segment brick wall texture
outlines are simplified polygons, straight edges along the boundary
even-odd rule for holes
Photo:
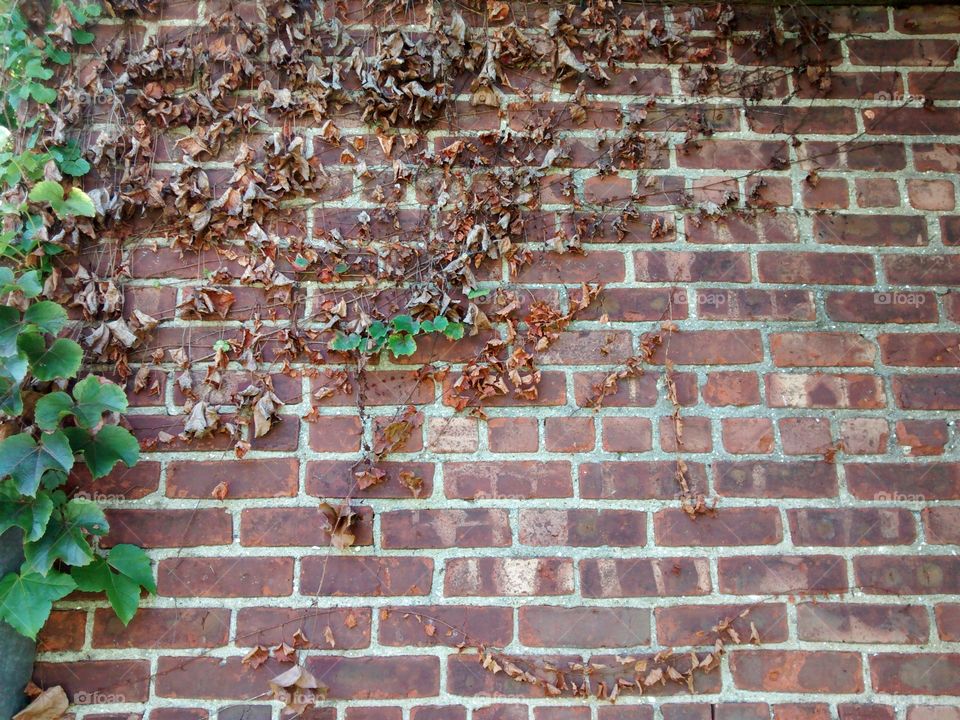
[[[76,718],[280,718],[281,704],[269,700],[268,680],[290,665],[242,662],[253,648],[310,640],[297,656],[330,694],[304,717],[328,720],[719,720],[811,718],[941,720],[960,719],[960,428],[960,214],[955,207],[960,148],[960,13],[956,7],[819,7],[831,30],[814,51],[833,71],[829,86],[813,87],[786,45],[761,60],[746,52],[742,41],[781,17],[772,8],[745,7],[714,65],[721,74],[781,69],[765,99],[751,103],[713,88],[691,94],[689,66],[651,53],[585,93],[586,119],[562,122],[555,132],[571,160],[551,166],[536,212],[543,227],[533,262],[517,273],[495,263],[480,280],[567,307],[583,282],[604,284],[602,293],[536,362],[543,375],[536,399],[494,398],[482,417],[455,411],[448,386],[481,341],[427,343],[403,362],[384,358],[369,370],[362,413],[353,394],[315,397],[328,369],[354,366],[336,353],[286,367],[266,364],[283,405],[280,422],[239,460],[229,437],[155,442],[184,428],[181,370],[169,356],[150,370],[159,392],[134,392],[128,422],[145,444],[140,465],[76,487],[103,500],[113,528],[107,542],[132,542],[149,548],[160,588],[125,629],[98,597],[73,596],[59,603],[42,638],[35,682],[69,689]],[[185,347],[202,375],[215,340],[232,336],[257,308],[266,324],[310,319],[330,287],[304,280],[297,303],[271,304],[257,286],[232,282],[237,301],[226,318],[189,319],[174,309],[216,270],[239,273],[228,253],[176,251],[162,234],[126,248],[128,303],[162,320],[145,350]],[[482,668],[470,646],[477,641],[516,657],[618,664],[617,657],[647,658],[673,647],[683,663],[713,650],[716,624],[733,619],[718,666],[688,685],[669,681],[609,701],[558,696]],[[359,214],[376,206],[372,191],[393,168],[353,106],[330,112],[342,133],[341,147],[331,150],[318,123],[296,127],[336,180],[336,189],[297,204],[298,231],[310,242],[326,227],[354,228]],[[358,516],[353,547],[335,549],[318,504],[340,502],[354,484],[353,466],[376,430],[411,403],[424,423],[383,464],[388,480],[351,497]],[[596,148],[629,132],[625,119],[656,94],[656,108],[678,106],[697,116],[699,136],[687,144],[685,126],[658,121],[652,108],[641,131],[664,144],[657,160],[642,169],[596,163]],[[462,90],[460,121],[422,129],[415,152],[521,125],[529,106],[469,107],[470,88]],[[173,4],[134,21],[136,40],[203,27],[219,8],[201,2]],[[598,411],[587,406],[591,386],[622,365],[664,321],[674,326],[641,376],[623,379]],[[589,204],[612,203],[581,255],[538,250]],[[423,14],[369,15],[356,3],[327,5],[352,33],[400,22],[415,33],[425,28]],[[690,482],[717,510],[691,519],[680,507],[675,473],[679,458]],[[683,30],[685,9],[654,6],[645,11],[695,38],[716,36],[707,26]],[[410,217],[431,210],[428,194],[409,184],[394,198]],[[545,79],[536,91],[545,106],[571,103],[575,87]],[[340,153],[358,135],[367,138],[364,177]],[[617,199],[641,195],[643,212],[617,226]],[[419,380],[417,368],[432,361],[454,364],[449,378]],[[224,370],[223,387],[246,385],[242,366]],[[399,480],[404,469],[424,479],[417,498]],[[683,428],[679,444],[669,386],[674,388]],[[176,166],[173,149],[157,168]],[[105,20],[103,32],[130,21]],[[464,176],[487,169],[464,164]]]

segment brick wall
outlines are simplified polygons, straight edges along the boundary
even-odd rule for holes
[[[298,655],[331,695],[306,717],[328,720],[532,720],[880,718],[955,720],[960,689],[960,442],[955,416],[960,404],[960,215],[955,208],[960,152],[960,12],[944,8],[822,8],[833,34],[814,51],[834,71],[827,87],[794,75],[790,42],[759,60],[743,44],[777,16],[769,8],[744,8],[715,65],[721,73],[783,68],[759,103],[727,96],[715,86],[696,98],[688,93],[691,66],[650,55],[603,86],[587,87],[585,123],[566,122],[556,132],[572,160],[549,170],[538,212],[547,238],[587,206],[612,202],[600,231],[580,255],[537,252],[535,262],[512,277],[506,264],[488,269],[487,279],[566,307],[583,282],[604,283],[602,294],[537,362],[543,376],[537,399],[495,398],[483,419],[454,411],[448,386],[479,340],[423,347],[409,362],[383,362],[369,372],[362,415],[351,393],[316,400],[324,370],[351,364],[322,351],[324,361],[265,366],[284,405],[280,424],[237,459],[232,438],[170,439],[184,428],[181,370],[169,354],[150,371],[159,391],[133,393],[129,422],[145,445],[139,466],[78,488],[102,497],[113,528],[109,541],[140,543],[155,559],[159,590],[125,629],[98,598],[77,596],[60,603],[43,635],[35,682],[68,688],[77,718],[278,718],[281,705],[267,701],[268,680],[287,666],[272,658],[256,670],[241,661],[257,645],[293,644],[299,629],[312,643]],[[212,272],[242,273],[228,253],[180,254],[162,233],[123,247],[130,273],[126,302],[162,320],[143,353],[185,347],[201,375],[218,338],[231,337],[256,308],[267,325],[310,320],[329,287],[303,280],[296,304],[267,301],[262,289],[232,281],[237,301],[226,318],[188,319],[174,309]],[[711,650],[715,624],[735,618],[719,668],[697,676],[693,693],[673,682],[608,702],[556,697],[483,669],[462,634],[515,655],[567,660]],[[411,402],[424,424],[383,465],[389,480],[352,497],[359,514],[354,547],[334,549],[317,506],[348,494],[361,445],[373,442],[374,430]],[[337,182],[318,199],[295,205],[291,232],[314,238],[322,227],[354,227],[359,212],[374,207],[372,185],[308,124],[298,128]],[[665,145],[655,162],[602,172],[595,160],[601,130],[612,139],[626,132],[623,119],[655,93],[659,97],[641,130]],[[170,4],[139,21],[106,21],[100,35],[181,37],[220,12],[211,2]],[[414,152],[503,127],[522,128],[524,111],[506,98],[503,111],[467,108],[457,124],[427,128]],[[599,411],[587,407],[591,386],[619,368],[666,318],[674,327],[642,376],[624,379]],[[691,519],[680,508],[674,471],[679,457],[695,490],[718,502],[716,512]],[[685,125],[657,120],[658,108],[699,114],[700,136],[685,144]],[[333,116],[347,140],[373,134],[349,106]],[[617,202],[634,193],[645,213],[616,233]],[[411,217],[431,208],[428,196],[409,185],[396,198]],[[352,31],[369,32],[371,20],[352,3],[338,14]],[[418,380],[419,364],[454,362],[447,381]],[[647,9],[682,32],[686,8]],[[551,102],[562,108],[575,88],[542,81]],[[236,364],[225,372],[223,400],[247,381]],[[393,168],[383,156],[366,152],[367,169],[378,179]],[[398,480],[403,469],[425,482],[416,499]],[[667,380],[674,386],[684,430],[679,444]],[[175,168],[174,137],[158,160],[158,171]],[[211,496],[221,482],[229,488],[225,500]],[[693,38],[715,36],[707,24]]]

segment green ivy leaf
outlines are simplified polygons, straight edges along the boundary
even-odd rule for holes
[[[373,321],[367,330],[369,337],[375,340],[379,340],[386,337],[389,331],[389,330],[385,323],[379,321]]]
[[[44,180],[35,184],[31,189],[28,198],[30,201],[39,203],[44,202],[53,205],[63,202],[64,197],[64,192],[62,186],[58,182],[50,180]]]
[[[61,470],[67,473],[73,466],[73,451],[65,433],[59,431],[43,436],[38,444],[28,433],[21,433],[7,438],[0,443],[0,477],[10,476],[22,494],[34,496],[44,473],[49,470]]]
[[[62,378],[67,378],[75,376],[81,364],[83,353],[79,344],[66,338],[59,338],[48,348],[42,336],[38,333],[26,332],[19,335],[17,343],[18,347],[28,358],[33,375],[39,380],[46,381]]]
[[[417,346],[416,342],[413,336],[405,333],[394,333],[389,336],[388,342],[388,346],[391,352],[395,357],[408,356],[416,352]]]
[[[410,335],[414,335],[420,330],[420,324],[408,315],[398,315],[393,318],[391,322],[394,330],[397,333],[409,333]]]
[[[423,333],[432,333],[436,329],[434,324],[432,320],[427,320],[420,323],[420,331]]]
[[[21,634],[34,639],[46,621],[51,611],[53,602],[66,596],[76,588],[76,584],[70,576],[59,572],[51,572],[45,576],[35,573],[18,574],[10,573],[0,580],[0,617]]]
[[[347,352],[355,350],[359,348],[361,342],[361,338],[358,334],[354,333],[347,335],[338,332],[336,336],[330,343],[330,349],[341,352]]]
[[[8,481],[0,484],[0,534],[12,527],[20,527],[24,532],[25,540],[30,541],[36,540],[42,537],[54,507],[53,502],[48,494],[39,492],[35,498],[24,497],[12,482]]]
[[[17,282],[20,290],[26,298],[30,299],[39,295],[42,291],[42,282],[39,271],[34,270],[25,272],[21,275]]]
[[[46,575],[57,560],[73,566],[83,566],[88,564],[94,557],[87,535],[105,535],[109,527],[102,511],[94,501],[76,498],[63,505],[59,518],[55,512],[43,535],[38,541],[24,543],[24,553],[25,559],[23,570]]]
[[[17,309],[9,306],[0,306],[0,356],[5,357],[12,355],[17,352],[17,338],[22,327],[21,320],[21,315]]]
[[[52,70],[43,66],[42,62],[39,59],[35,58],[26,63],[23,71],[27,78],[35,79],[48,80],[52,78],[54,74]]]
[[[444,331],[444,335],[451,340],[459,340],[463,338],[465,333],[465,329],[462,323],[458,322],[450,322]]]
[[[433,320],[433,326],[435,331],[440,332],[444,332],[449,325],[449,321],[446,317],[440,316]]]
[[[48,334],[56,335],[66,324],[68,320],[66,311],[57,303],[50,301],[40,301],[30,305],[24,314],[23,319],[24,323],[32,323]]]
[[[91,375],[78,382],[73,390],[73,395],[76,402],[73,408],[73,412],[77,418],[77,422],[81,427],[90,428],[99,423],[104,412],[126,412],[128,403],[124,390],[117,385],[109,382],[101,382],[99,378]]]
[[[70,191],[65,200],[59,208],[54,208],[58,215],[62,217],[66,215],[88,217],[92,218],[96,216],[96,211],[92,200],[83,190],[73,187]]]
[[[94,436],[87,430],[80,428],[66,428],[62,431],[69,437],[70,444],[75,452],[83,454],[84,460],[95,479],[102,477],[109,473],[119,460],[129,467],[134,466],[139,458],[139,444],[129,431],[116,425],[106,425]]]
[[[31,97],[37,102],[41,104],[49,104],[55,101],[57,97],[57,93],[55,89],[47,87],[38,83],[31,83],[29,91]]]
[[[0,377],[0,411],[11,417],[19,416],[23,411],[23,405],[19,381],[15,381],[7,377]]]
[[[152,593],[156,594],[156,587],[149,557],[141,548],[128,544],[118,544],[112,548],[107,559],[108,564],[123,575],[129,578],[142,587]]]
[[[141,586],[152,593],[156,592],[149,558],[141,549],[131,545],[120,544],[112,548],[107,558],[97,558],[89,565],[72,569],[72,575],[81,590],[89,592],[105,591],[107,597],[120,620],[126,625],[134,617],[139,603]]]
[[[60,426],[61,419],[73,413],[74,402],[67,393],[60,391],[43,395],[36,403],[34,417],[39,429],[47,431],[53,430]]]

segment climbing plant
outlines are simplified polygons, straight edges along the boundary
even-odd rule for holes
[[[2,231],[0,235],[0,421],[0,534],[17,527],[22,532],[24,561],[19,569],[0,578],[0,617],[20,633],[34,639],[50,614],[53,602],[76,590],[105,593],[120,619],[127,624],[136,611],[142,589],[156,592],[149,559],[137,546],[120,544],[101,552],[96,541],[110,530],[103,512],[92,500],[70,496],[64,485],[78,461],[85,466],[94,480],[105,475],[119,462],[132,467],[139,458],[139,445],[130,432],[116,423],[128,406],[123,388],[91,373],[79,378],[85,357],[80,343],[63,335],[70,325],[67,312],[56,302],[46,299],[55,271],[53,260],[73,250],[70,239],[80,224],[96,216],[94,200],[73,182],[91,169],[76,142],[65,137],[62,115],[49,111],[58,91],[50,82],[72,59],[71,50],[94,39],[82,26],[100,15],[99,6],[55,1],[47,21],[6,2],[0,11],[0,44],[3,48],[3,90],[0,113],[3,130],[0,164]]]

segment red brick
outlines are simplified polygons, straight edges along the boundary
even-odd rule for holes
[[[249,597],[290,595],[293,587],[293,559],[284,557],[211,557],[207,558],[171,558],[160,561],[158,571],[158,594],[162,596],[179,597]]]
[[[444,468],[445,495],[450,498],[476,499],[480,498],[495,499],[555,498],[572,496],[571,466],[568,461],[535,462],[531,461],[515,461],[511,462],[497,462],[447,463]]]
[[[960,545],[960,507],[952,506],[931,506],[923,509],[921,515],[924,527],[925,536],[928,543],[937,544],[943,544]]]
[[[478,421],[474,418],[443,417],[445,418],[430,418],[427,427],[427,446],[429,450],[439,453],[469,453],[476,452],[479,446],[478,431]]]
[[[710,452],[712,448],[711,426],[709,418],[692,416],[682,416],[680,436],[677,436],[677,424],[672,416],[660,418],[659,427],[661,449],[667,452],[697,453]]]
[[[703,387],[704,402],[713,406],[742,406],[759,404],[760,400],[758,379],[756,374],[739,371],[720,371],[708,373],[706,382]]]
[[[697,168],[701,169],[714,168],[729,170],[763,170],[775,167],[787,159],[788,155],[785,143],[773,141],[765,142],[737,140],[703,140],[685,152],[679,152],[677,160],[680,167]]]
[[[344,608],[243,607],[237,611],[236,644],[241,647],[253,647],[258,645],[274,647],[282,643],[295,646],[298,638],[293,637],[299,632],[305,637],[310,647],[330,648],[325,636],[328,628],[332,634],[337,648],[344,649],[366,648],[370,645],[371,627],[371,612],[369,608],[356,607]]]
[[[844,452],[849,455],[866,454],[881,454],[886,452],[889,433],[887,422],[884,418],[865,417],[861,418],[845,418],[840,421],[840,444]]]
[[[828,419],[817,417],[791,417],[778,420],[782,445],[786,455],[822,454],[827,452],[834,444]]]
[[[111,529],[109,535],[101,541],[101,547],[107,547],[120,543],[128,543],[150,548],[165,547],[193,547],[205,545],[229,545],[233,540],[232,519],[228,511],[218,508],[198,508],[190,510],[167,509],[157,510],[126,508],[126,509],[113,508],[104,510]]]
[[[938,254],[931,255],[892,255],[884,258],[884,268],[887,279],[890,283],[906,285],[935,286],[940,285],[953,286],[960,285],[960,255]]]
[[[687,299],[666,288],[605,288],[596,300],[577,317],[584,319],[595,320],[605,316],[611,321],[624,322],[634,322],[657,321],[671,313],[674,318],[682,319],[687,316],[685,303],[678,301]]]
[[[910,544],[916,539],[916,530],[913,516],[908,510],[892,508],[856,508],[818,509],[807,508],[787,511],[794,545],[861,547],[877,545],[893,545]]]
[[[87,612],[72,610],[52,610],[37,639],[37,648],[39,652],[55,652],[59,651],[80,650],[84,643]]]
[[[859,654],[850,652],[810,652],[775,650],[736,650],[730,656],[730,669],[737,687],[753,691],[815,693],[858,693],[864,690],[863,678]]]
[[[876,691],[882,693],[918,695],[953,696],[960,695],[960,653],[928,653],[918,654],[896,653],[877,653],[869,657],[869,665],[872,684]]]
[[[825,462],[775,462],[763,460],[753,461],[714,461],[714,487],[720,495],[736,497],[787,498],[833,497],[837,495],[838,481],[835,467]]]
[[[942,603],[935,606],[935,612],[937,628],[941,639],[950,642],[956,642],[960,636],[960,603]]]
[[[742,605],[683,605],[656,608],[655,615],[658,641],[667,646],[713,646],[718,631],[714,629],[724,620],[743,638],[749,637],[751,633],[751,623],[755,627],[762,643],[773,643],[786,641],[788,635],[786,605],[776,602],[765,602],[760,604]]]
[[[519,638],[524,645],[535,647],[570,647],[589,648],[632,647],[650,644],[650,611],[646,609],[609,606],[571,607],[531,606],[519,607]]]
[[[33,672],[33,682],[42,689],[61,685],[70,700],[75,700],[78,694],[84,694],[88,697],[104,696],[123,697],[125,702],[135,703],[147,701],[151,674],[149,660],[121,660],[88,660],[61,662],[36,662]]]
[[[960,499],[960,464],[948,463],[903,464],[893,463],[846,463],[845,470],[848,488],[855,498],[866,500],[899,501],[911,500],[915,501],[948,500]]]
[[[461,705],[432,705],[430,706],[418,706],[411,708],[410,713],[411,720],[466,720],[466,708]]]
[[[537,509],[520,509],[520,543],[537,546],[610,547],[642,546],[646,544],[646,515],[642,512],[630,510],[597,510],[584,508],[557,510],[541,508]]]
[[[774,407],[821,408],[846,408],[869,409],[882,408],[885,404],[882,379],[874,375],[858,374],[769,374],[765,376],[768,406]]]
[[[671,335],[670,340],[659,347],[654,357],[654,362],[662,363],[667,359],[677,365],[697,364],[704,365],[742,364],[760,362],[764,358],[759,331],[747,330],[711,331],[694,331],[678,332]]]
[[[938,316],[936,298],[933,293],[915,292],[832,292],[827,295],[826,308],[828,316],[835,321],[862,323],[911,323],[936,322]]]
[[[639,251],[634,254],[635,270],[637,280],[643,282],[718,282],[745,283],[751,280],[750,260],[746,253],[723,251],[699,252],[671,251]]]
[[[763,454],[773,451],[774,439],[773,421],[768,418],[723,418],[721,422],[724,449],[731,453],[738,454]]]
[[[346,557],[329,555],[306,557],[301,561],[301,592],[307,594],[338,596],[383,596],[426,595],[430,593],[433,576],[433,562],[431,558],[415,557]]]
[[[858,585],[870,594],[948,594],[960,592],[960,557],[946,556],[891,556],[860,556],[854,558],[854,568]]]
[[[771,283],[829,285],[837,284],[872,285],[875,281],[874,259],[871,255],[860,253],[845,253],[768,251],[759,253],[757,258],[760,281]]]
[[[770,349],[775,365],[780,367],[843,366],[873,366],[876,353],[874,344],[861,335],[852,333],[828,332],[789,332],[770,335]]]
[[[454,605],[405,606],[390,607],[380,611],[379,636],[381,644],[393,646],[426,646],[441,645],[456,646],[465,642],[479,642],[494,646],[506,646],[513,638],[513,610],[505,607]]]
[[[944,705],[927,705],[923,706],[913,705],[908,709],[907,720],[960,720],[960,708],[952,707]]]
[[[240,543],[249,547],[325,547],[331,545],[331,533],[325,517],[318,506],[314,507],[247,508],[242,511],[240,523]],[[353,508],[355,516],[351,531],[355,535],[354,546],[372,545],[373,510],[367,506],[357,506]]]
[[[858,65],[907,66],[950,66],[957,57],[957,45],[955,41],[931,39],[883,40],[852,40],[847,43],[850,53],[851,62]]]
[[[506,510],[470,508],[461,510],[457,509],[433,510],[429,509],[399,510],[389,511],[381,514],[381,544],[383,548],[398,548],[503,547],[511,545],[509,516]]]
[[[893,377],[892,382],[893,393],[899,407],[911,410],[960,410],[960,383],[958,383],[958,375],[936,374],[925,374],[923,375],[909,376],[901,375]]]
[[[354,496],[358,491],[356,473],[358,469],[356,462],[352,460],[325,460],[308,462],[306,472],[306,493],[321,498],[344,498]],[[363,497],[389,498],[411,498],[411,489],[400,481],[400,472],[410,472],[423,481],[420,496],[429,496],[433,489],[434,463],[384,461],[377,463],[377,468],[384,471],[386,475],[383,481],[362,491]]]
[[[294,458],[277,458],[272,459],[233,461],[174,461],[169,464],[167,470],[167,496],[174,498],[196,498],[209,499],[215,488],[221,483],[227,484],[227,499],[238,499],[294,496],[298,487],[299,462]]]
[[[444,592],[448,596],[527,596],[564,595],[573,592],[573,562],[564,558],[527,558],[515,557],[503,558],[483,557],[479,558],[454,558],[446,561]]]
[[[955,189],[953,183],[948,180],[929,180],[907,179],[907,188],[908,196],[912,208],[923,211],[953,211],[956,205]]]
[[[894,708],[888,705],[869,704],[859,704],[845,703],[838,705],[838,711],[840,720],[895,720],[896,715]]]
[[[814,184],[807,182],[802,185],[804,206],[808,208],[823,210],[828,209],[843,209],[849,207],[848,185],[846,179],[830,177],[822,177]],[[820,216],[814,222],[821,221]]]
[[[815,107],[767,106],[746,108],[746,117],[749,128],[757,133],[816,134],[850,134],[856,132],[856,118],[852,109],[841,107]]]
[[[592,417],[548,417],[545,421],[545,427],[546,449],[551,452],[571,453],[586,452],[592,450],[595,445],[594,421]]]
[[[604,450],[611,452],[645,452],[652,449],[652,425],[649,419],[633,417],[604,417],[602,421],[602,446]]]
[[[887,208],[900,207],[902,198],[900,190],[895,179],[888,178],[856,178],[855,183],[857,204],[862,208],[882,207]]]
[[[739,217],[735,215],[713,219],[702,220],[698,217],[695,221],[688,216],[686,223],[686,238],[688,242],[728,245],[734,244],[789,243],[799,241],[795,218],[788,213],[758,215],[751,217]]]
[[[606,176],[593,176],[586,179],[583,184],[583,195],[586,202],[593,204],[622,203],[630,199],[632,195],[632,182],[630,178],[612,175]]]
[[[610,251],[594,251],[584,256],[560,255],[552,253],[535,255],[531,264],[525,266],[513,279],[523,283],[550,283],[565,284],[622,282],[625,277],[624,257],[620,252]]]
[[[519,453],[534,452],[538,449],[539,441],[538,421],[534,418],[490,418],[488,422],[488,446],[492,452],[515,452]]]
[[[706,559],[672,558],[599,559],[588,558],[580,561],[581,593],[583,597],[602,598],[645,597],[664,597],[708,594],[712,587]]]
[[[679,491],[676,479],[676,463],[667,461],[606,461],[597,463],[583,463],[580,467],[580,497],[587,499],[674,499]],[[703,491],[706,487],[706,475],[704,466],[699,463],[687,462],[687,475],[692,491]]]
[[[895,366],[941,367],[960,367],[960,333],[921,333],[911,334],[900,333],[896,334],[880,334],[878,339],[884,364]]]
[[[213,648],[227,644],[230,628],[230,610],[217,608],[180,608],[176,609],[140,608],[128,625],[124,626],[112,610],[98,609],[95,614],[92,647],[101,648]]]
[[[780,290],[707,288],[697,290],[696,301],[698,317],[709,320],[813,320],[817,316],[811,293],[805,290]]]
[[[729,507],[715,514],[692,518],[679,508],[669,508],[658,511],[654,516],[654,531],[657,545],[702,547],[766,545],[779,543],[783,535],[779,512],[776,508],[741,508]]]
[[[310,423],[310,448],[317,452],[355,452],[359,450],[362,438],[362,425],[359,416],[323,416]]]
[[[899,644],[923,644],[928,640],[929,626],[925,609],[917,605],[859,604],[832,602],[807,602],[797,605],[797,626],[799,639],[804,641],[876,644],[892,643]]]
[[[779,556],[723,557],[718,559],[719,582],[721,592],[733,594],[782,594],[812,592],[836,593],[845,590],[847,586],[845,565],[841,557],[827,555],[777,555]]]

